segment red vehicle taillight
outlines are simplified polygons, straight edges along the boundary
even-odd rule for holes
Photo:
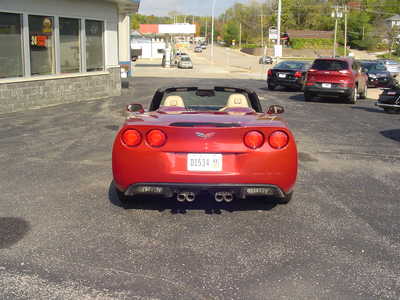
[[[132,147],[138,146],[141,143],[142,137],[140,133],[140,132],[134,129],[127,129],[127,130],[123,132],[122,137],[121,135],[122,140],[127,146]]]
[[[299,78],[301,78],[302,77],[302,73],[298,71],[294,74],[294,77]]]
[[[289,137],[286,132],[280,131],[274,131],[269,137],[269,143],[271,146],[272,147],[276,149],[281,149],[287,146],[289,141]]]
[[[272,76],[272,70],[270,68],[267,73],[269,75],[267,76]]]
[[[157,129],[153,130],[152,130],[147,134],[146,138],[149,145],[153,147],[159,147],[163,146],[166,142],[167,138],[166,134],[162,131]]]
[[[244,144],[248,147],[252,149],[256,149],[261,147],[264,143],[264,136],[261,132],[255,131],[251,131],[247,133],[244,138]]]

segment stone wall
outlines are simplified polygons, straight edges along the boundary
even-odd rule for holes
[[[121,95],[121,79],[119,67],[108,68],[107,72],[99,74],[95,74],[66,77],[47,77],[42,80],[32,80],[4,83],[0,83],[0,113],[6,113],[41,107],[59,104],[104,98]]]

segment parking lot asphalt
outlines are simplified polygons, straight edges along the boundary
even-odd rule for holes
[[[0,256],[0,298],[5,299],[400,299],[400,202],[399,189],[400,167],[400,115],[385,114],[369,100],[361,100],[353,106],[328,99],[306,103],[300,93],[283,91],[268,92],[263,81],[239,79],[161,78],[146,77],[132,79],[130,91],[124,91],[124,96],[97,101],[76,103],[0,116]],[[284,115],[297,139],[300,161],[298,182],[292,202],[287,205],[277,205],[271,201],[258,199],[219,204],[205,196],[191,204],[182,204],[172,200],[151,198],[133,202],[126,208],[121,207],[112,187],[111,154],[113,139],[123,120],[124,106],[129,103],[148,104],[156,87],[174,84],[243,86],[257,90],[264,108],[271,104],[282,104],[286,110]]]

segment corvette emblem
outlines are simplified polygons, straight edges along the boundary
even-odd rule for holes
[[[213,137],[215,134],[214,132],[206,133],[198,132],[194,133],[197,134],[195,135],[201,138],[206,139]]]

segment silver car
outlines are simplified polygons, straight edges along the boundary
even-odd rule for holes
[[[377,60],[381,63],[384,64],[386,68],[390,73],[393,77],[399,77],[400,73],[400,62],[399,62],[392,60],[385,59],[383,60]]]
[[[193,67],[192,61],[191,60],[189,56],[181,56],[178,63],[178,68],[188,69],[192,69]]]

